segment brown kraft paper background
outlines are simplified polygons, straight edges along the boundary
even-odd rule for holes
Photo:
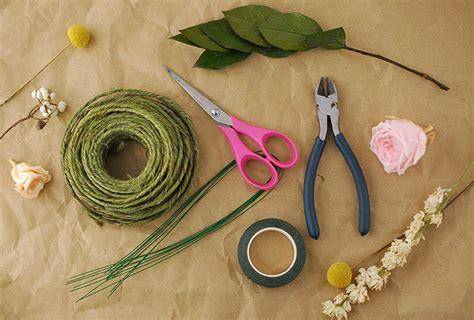
[[[474,14],[473,1],[336,1],[332,0],[312,1],[111,1],[101,0],[75,1],[0,1],[0,101],[2,101],[68,43],[65,33],[71,23],[85,24],[94,38],[86,49],[69,48],[34,81],[0,110],[0,128],[5,128],[32,108],[31,91],[45,85],[69,104],[67,111],[51,121],[43,131],[35,130],[32,120],[14,129],[0,144],[0,319],[320,319],[322,302],[338,293],[325,280],[326,269],[334,261],[346,261],[352,266],[399,235],[436,186],[449,186],[473,157],[472,141],[473,53],[472,41]],[[69,276],[117,261],[156,228],[164,217],[143,226],[123,227],[95,225],[69,191],[62,175],[59,150],[65,127],[72,115],[92,97],[113,87],[139,88],[167,96],[178,102],[193,120],[199,138],[200,166],[195,188],[206,181],[233,158],[228,143],[202,110],[165,74],[161,64],[169,65],[230,113],[247,122],[287,133],[298,145],[301,160],[297,166],[287,171],[277,188],[259,204],[226,227],[164,263],[131,279],[109,299],[102,295],[77,303],[64,284]],[[445,220],[439,229],[430,228],[404,268],[396,270],[381,293],[370,292],[370,301],[353,309],[350,319],[473,319],[473,249],[472,191],[468,191],[446,210]],[[300,12],[313,18],[325,29],[344,26],[348,45],[385,55],[437,77],[452,88],[445,93],[432,84],[384,62],[346,51],[311,50],[278,60],[256,55],[221,72],[192,68],[201,50],[167,39],[180,29],[221,17],[221,11],[252,3],[266,4],[285,12]],[[322,237],[316,242],[307,235],[302,202],[303,181],[306,162],[318,130],[313,89],[323,74],[333,78],[340,93],[340,126],[364,170],[372,203],[372,231],[364,238],[357,233],[357,198],[350,170],[330,137],[318,171],[326,179],[318,183],[316,198]],[[282,218],[295,226],[304,236],[309,256],[300,277],[282,288],[259,288],[243,274],[238,264],[236,250],[241,233],[253,222],[268,217]],[[421,161],[402,176],[388,175],[368,147],[372,127],[389,115],[409,119],[423,127],[432,124],[438,134]],[[179,239],[224,216],[254,192],[235,171],[216,187],[169,236],[168,243]],[[41,165],[49,170],[53,178],[36,200],[23,199],[14,190],[8,159]],[[366,268],[382,257],[376,256],[363,263]]]

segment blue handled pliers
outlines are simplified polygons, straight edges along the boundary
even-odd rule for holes
[[[320,81],[315,93],[316,102],[318,107],[319,135],[316,139],[310,155],[307,165],[304,182],[304,206],[306,222],[309,234],[313,239],[318,239],[320,234],[319,226],[314,203],[314,197],[315,181],[318,165],[325,146],[329,119],[333,131],[335,143],[347,162],[355,181],[359,203],[359,232],[362,236],[368,233],[370,226],[370,204],[367,186],[360,166],[348,143],[339,128],[339,120],[338,97],[336,88],[332,80],[327,77],[323,77]]]

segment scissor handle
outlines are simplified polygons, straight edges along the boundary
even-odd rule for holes
[[[238,132],[249,137],[256,143],[257,143],[268,160],[278,167],[285,169],[292,167],[297,163],[298,159],[298,152],[293,142],[289,137],[285,135],[280,132],[259,127],[248,124],[240,120],[234,116],[230,115],[233,124],[233,128]],[[290,152],[290,159],[287,161],[281,161],[276,158],[270,153],[266,147],[267,141],[273,137],[282,140],[287,146]]]
[[[238,167],[243,177],[248,183],[257,188],[263,190],[267,190],[275,187],[278,182],[278,173],[276,169],[271,162],[267,159],[257,154],[251,150],[243,143],[239,137],[237,132],[232,127],[220,126],[218,127],[223,133],[229,141],[232,148],[233,154],[236,161]],[[263,164],[268,170],[271,176],[268,182],[264,184],[262,184],[254,180],[247,174],[245,165],[250,161],[257,161]]]

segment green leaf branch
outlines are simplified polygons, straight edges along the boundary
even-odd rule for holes
[[[449,87],[427,74],[384,56],[359,49],[346,45],[346,34],[342,27],[324,31],[314,19],[299,13],[282,13],[272,8],[261,5],[248,5],[239,7],[223,12],[224,18],[197,25],[181,30],[179,34],[175,35],[171,39],[193,46],[205,49],[196,62],[195,67],[211,69],[222,69],[246,59],[253,53],[258,53],[268,57],[277,58],[284,58],[301,51],[306,51],[311,49],[320,48],[331,50],[345,50],[371,57],[387,62],[427,80],[431,81],[441,89],[447,91]]]

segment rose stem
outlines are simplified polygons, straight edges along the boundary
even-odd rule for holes
[[[390,63],[397,66],[398,67],[417,75],[432,82],[438,86],[441,89],[446,91],[450,89],[448,87],[442,83],[428,75],[422,72],[416,70],[391,59],[378,54],[376,54],[365,51],[347,46],[346,46],[342,49],[344,49],[358,53],[364,55],[376,58]]]

